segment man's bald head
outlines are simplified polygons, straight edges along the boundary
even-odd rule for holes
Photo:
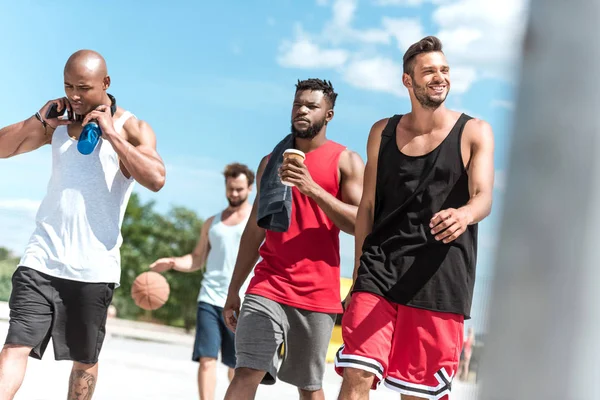
[[[78,74],[92,75],[98,78],[102,78],[107,77],[108,73],[105,59],[99,53],[92,50],[79,50],[71,55],[67,61],[65,67],[65,73],[70,72]]]
[[[103,57],[97,52],[90,50],[79,50],[70,56],[64,68],[64,77],[65,91],[74,112],[79,115],[84,115],[92,110],[99,105],[104,104],[110,104],[106,92],[110,85],[110,78],[108,75],[106,63]]]

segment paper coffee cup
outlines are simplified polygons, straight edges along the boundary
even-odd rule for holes
[[[283,155],[284,159],[289,158],[296,158],[303,162],[305,158],[306,158],[305,153],[299,150],[295,149],[288,149],[284,151]],[[287,186],[293,187],[295,185],[293,184],[282,180],[282,183]]]

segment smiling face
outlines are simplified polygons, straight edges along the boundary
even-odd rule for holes
[[[414,62],[414,66],[411,74],[405,73],[403,79],[405,85],[413,97],[425,108],[432,109],[436,109],[445,101],[450,89],[450,84],[449,67],[443,52],[428,52],[416,56]]]

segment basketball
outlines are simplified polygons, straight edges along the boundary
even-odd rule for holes
[[[140,274],[134,281],[132,287],[131,294],[134,301],[137,306],[145,310],[156,310],[165,304],[169,297],[170,291],[170,287],[165,277],[156,272],[150,271]]]

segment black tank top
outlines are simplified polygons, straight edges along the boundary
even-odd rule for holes
[[[468,176],[461,157],[461,138],[465,123],[472,118],[462,114],[448,135],[436,149],[423,156],[407,156],[399,150],[396,141],[396,128],[402,116],[396,115],[390,119],[382,134],[377,170],[377,180],[373,228],[365,240],[354,290],[370,292],[380,295],[395,303],[437,311],[461,314],[469,319],[474,285],[477,248],[477,225],[470,225],[460,237],[448,244],[436,241],[430,232],[429,223],[434,214],[444,209],[464,206],[469,201]]]

